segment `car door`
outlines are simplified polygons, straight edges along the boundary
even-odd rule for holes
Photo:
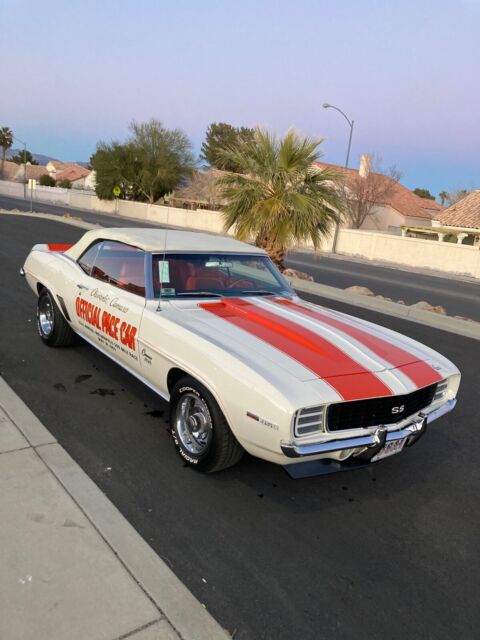
[[[138,339],[142,317],[145,306],[145,252],[135,247],[123,243],[105,240],[101,242],[86,278],[80,284],[76,307],[76,312],[82,335],[106,353],[136,373],[140,373],[140,365]],[[82,266],[82,257],[78,265]]]

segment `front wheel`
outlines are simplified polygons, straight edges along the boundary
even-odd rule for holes
[[[39,334],[43,342],[49,346],[54,347],[59,347],[70,346],[75,341],[75,334],[64,318],[57,305],[52,295],[47,289],[43,289],[39,295],[37,306],[37,326]]]
[[[193,378],[187,376],[179,381],[172,391],[170,402],[170,420],[172,437],[178,452],[187,463],[202,472],[215,472],[234,465],[239,461],[243,454],[243,449],[231,431],[220,408],[211,393],[202,385]]]

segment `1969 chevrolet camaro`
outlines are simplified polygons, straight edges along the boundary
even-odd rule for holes
[[[38,297],[37,329],[44,344],[56,347],[71,345],[77,333],[169,401],[171,431],[178,453],[192,466],[208,473],[236,464],[244,450],[266,460],[288,466],[316,460],[336,469],[377,462],[415,443],[432,421],[454,408],[460,380],[459,370],[440,354],[402,335],[362,320],[300,300],[263,250],[228,238],[189,232],[154,229],[108,229],[89,231],[74,245],[34,245],[21,271]]]

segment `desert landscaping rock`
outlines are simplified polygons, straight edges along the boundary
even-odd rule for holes
[[[315,280],[314,279],[311,275],[304,272],[289,268],[288,268],[284,270],[283,274],[285,277],[296,278],[313,282]]]
[[[370,296],[375,296],[374,292],[371,291],[371,290],[366,287],[360,286],[352,286],[347,288],[346,287],[345,291],[356,294]]]
[[[441,306],[435,306],[425,301],[421,301],[409,306],[412,308],[436,313],[440,315],[447,315],[446,310]]]

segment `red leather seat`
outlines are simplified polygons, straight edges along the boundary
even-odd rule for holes
[[[218,268],[212,267],[197,267],[192,275],[190,275],[186,282],[186,290],[215,289],[223,289],[226,285],[225,275]]]
[[[133,258],[125,259],[121,267],[118,279],[118,285],[125,289],[141,295],[145,295],[145,285],[144,264],[143,255],[140,259]]]
[[[208,289],[224,289],[224,281],[220,278],[200,276],[191,276],[187,279],[186,286],[186,290],[190,291]]]

